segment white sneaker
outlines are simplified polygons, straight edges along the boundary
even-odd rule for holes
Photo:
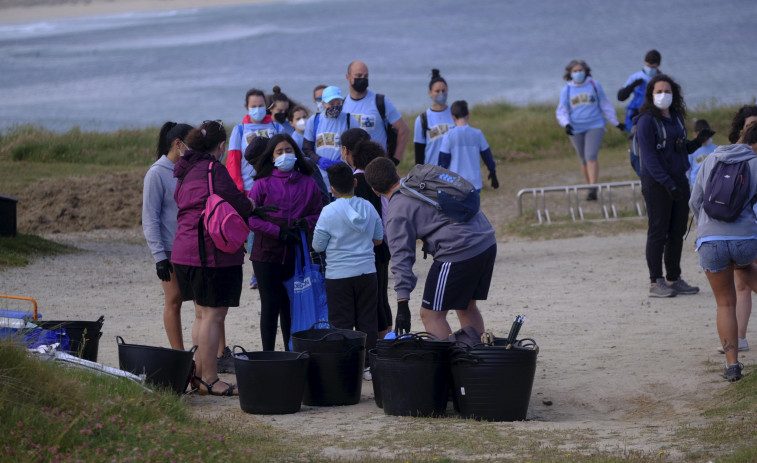
[[[746,338],[739,338],[738,341],[738,352],[742,352],[749,351],[750,349],[747,341]],[[720,346],[716,349],[719,353],[724,354],[724,350],[722,346]]]
[[[369,366],[364,369],[363,375],[363,379],[367,381],[372,381],[372,377]]]

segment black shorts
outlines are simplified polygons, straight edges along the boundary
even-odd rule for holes
[[[495,262],[497,246],[495,244],[483,252],[467,260],[452,263],[448,262],[434,261],[429,271],[425,284],[422,303],[422,308],[436,311],[459,310],[466,310],[471,300],[483,300],[487,298]]]
[[[238,307],[239,305],[242,288],[243,271],[241,265],[221,268],[201,267],[173,264],[175,274],[183,301],[193,300],[199,305],[210,307]]]

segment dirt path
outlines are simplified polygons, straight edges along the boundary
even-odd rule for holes
[[[714,299],[692,248],[692,237],[686,242],[683,260],[684,278],[703,289],[699,295],[662,299],[647,298],[643,233],[604,238],[591,237],[535,242],[516,240],[500,241],[490,299],[481,305],[488,329],[505,335],[515,314],[524,313],[528,318],[520,334],[538,340],[540,352],[527,422],[490,424],[492,427],[557,436],[550,445],[572,446],[564,443],[565,432],[590,436],[590,448],[652,452],[663,451],[674,458],[687,445],[673,435],[679,425],[703,423],[700,405],[729,385],[719,377],[723,357],[716,353]],[[102,231],[52,236],[55,240],[72,243],[88,251],[79,254],[41,259],[28,267],[0,272],[0,293],[35,297],[42,313],[48,319],[93,320],[105,314],[104,333],[100,342],[99,361],[109,366],[118,366],[115,336],[120,334],[129,344],[168,345],[162,327],[162,292],[139,228],[125,231]],[[325,408],[303,406],[300,413],[282,416],[252,416],[241,412],[235,399],[194,397],[188,400],[197,413],[239,426],[255,426],[262,422],[288,433],[328,436],[343,442],[362,442],[367,436],[392,435],[414,419],[385,416],[373,403],[371,383],[364,382],[362,401],[356,406]],[[227,320],[228,343],[259,351],[259,301],[256,292],[244,289],[242,307],[230,310]],[[338,443],[322,444],[324,456],[359,457]],[[185,339],[189,339],[193,309],[184,306]],[[754,360],[753,351],[741,356],[748,373]],[[422,282],[429,261],[419,260]],[[413,325],[417,330],[422,326],[415,307]],[[473,422],[452,422],[454,427],[473,426]],[[0,308],[11,308],[7,302],[0,300]],[[250,265],[245,265],[245,276],[249,279]],[[411,300],[417,303],[419,296],[417,289]]]

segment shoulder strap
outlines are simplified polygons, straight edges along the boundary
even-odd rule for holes
[[[378,111],[382,119],[386,124],[386,115],[385,100],[385,96],[382,94],[376,94],[375,97],[375,103]]]
[[[314,117],[314,130],[313,137],[315,138],[317,135],[318,124],[320,112],[317,112]]]
[[[347,119],[347,128],[349,131],[350,127],[350,123],[351,115],[350,113],[346,113]]]
[[[591,78],[589,78],[589,82],[590,82],[595,92],[595,94],[597,98],[597,104],[599,107],[600,103],[600,98],[598,94],[598,90],[596,85],[593,79]]]
[[[422,113],[421,113],[420,117],[422,129],[422,133],[424,134],[424,138],[425,138],[428,131],[428,123],[427,110]]]
[[[656,131],[657,142],[656,147],[659,151],[665,149],[667,136],[666,130],[663,123],[656,117],[652,116]]]
[[[213,182],[212,177],[212,173],[213,161],[210,161],[208,165],[208,180],[209,192],[209,196],[214,194]]]

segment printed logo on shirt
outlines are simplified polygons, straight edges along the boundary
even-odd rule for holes
[[[259,130],[254,130],[247,133],[246,132],[245,136],[248,146],[253,139],[259,136],[262,137],[270,138],[274,135],[272,129],[257,129]]]
[[[592,104],[592,105],[596,104],[596,96],[592,93],[583,93],[575,95],[571,98],[571,105],[576,106],[584,104]]]
[[[372,115],[350,114],[358,121],[359,127],[367,131],[372,131],[376,126],[376,117]]]
[[[439,124],[433,127],[429,128],[428,133],[428,138],[430,142],[438,138],[443,137],[444,134],[449,131],[449,124],[443,123],[444,124]]]
[[[695,164],[698,165],[699,165],[706,159],[707,155],[708,154],[701,154],[695,158]]]
[[[339,135],[335,133],[329,132],[321,132],[316,137],[316,148],[327,147],[337,149],[341,149],[340,139]]]

